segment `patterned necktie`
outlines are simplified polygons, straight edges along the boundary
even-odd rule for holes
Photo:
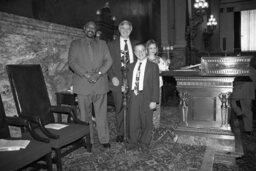
[[[139,91],[139,87],[140,75],[140,68],[142,63],[140,61],[139,66],[137,70],[135,83],[134,92],[135,95],[138,95]]]
[[[127,40],[123,40],[125,41],[124,50],[126,53],[126,57],[125,62],[126,60],[127,64],[130,63],[129,56],[129,51],[128,47]]]

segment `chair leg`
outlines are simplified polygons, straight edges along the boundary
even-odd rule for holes
[[[56,154],[55,158],[56,160],[57,171],[62,171],[62,167],[61,156],[61,149],[59,148],[57,149],[55,149],[55,156]]]
[[[90,134],[90,138],[91,144],[94,144],[93,133],[94,135],[93,130],[93,123],[92,119],[90,119],[89,124]]]
[[[46,167],[47,171],[52,171],[52,162],[51,153],[48,153],[45,157],[46,163]]]
[[[87,152],[91,153],[92,151],[92,146],[91,139],[90,135],[86,135],[86,146]]]

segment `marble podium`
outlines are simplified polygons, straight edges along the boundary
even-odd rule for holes
[[[214,150],[214,160],[220,160],[220,162],[225,162],[230,163],[234,162],[234,158],[243,155],[243,151],[240,139],[239,128],[238,130],[237,125],[232,123],[232,114],[229,99],[230,96],[233,91],[233,82],[236,76],[247,76],[249,73],[249,64],[251,57],[247,56],[242,56],[236,57],[201,57],[201,63],[193,66],[184,67],[178,70],[163,72],[161,76],[165,77],[172,76],[177,80],[177,88],[180,98],[179,112],[181,120],[180,124],[177,126],[176,131],[179,135],[179,143],[185,143],[205,145]]]

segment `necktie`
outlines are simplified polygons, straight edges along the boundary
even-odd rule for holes
[[[91,60],[92,62],[93,60],[93,53],[92,46],[92,42],[88,42],[88,49],[89,57]]]
[[[124,50],[126,53],[126,57],[125,62],[126,60],[127,64],[130,63],[129,56],[129,51],[128,47],[127,40],[123,40],[125,41]]]
[[[138,95],[139,91],[139,87],[140,73],[140,68],[142,63],[140,61],[139,66],[137,70],[135,83],[134,92],[135,95]]]

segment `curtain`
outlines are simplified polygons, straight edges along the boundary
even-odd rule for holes
[[[248,10],[246,11],[241,11],[241,51],[256,51],[256,10]]]

